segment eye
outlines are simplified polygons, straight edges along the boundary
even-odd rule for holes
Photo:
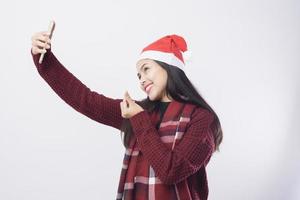
[[[145,66],[144,71],[145,71],[150,68],[146,67]]]

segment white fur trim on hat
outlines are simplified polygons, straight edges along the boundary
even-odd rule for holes
[[[184,63],[172,53],[168,53],[159,51],[147,50],[149,51],[145,51],[140,54],[139,59],[143,59],[147,58],[164,62],[171,65],[176,66],[182,69],[183,71]]]

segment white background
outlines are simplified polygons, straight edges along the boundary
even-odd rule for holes
[[[38,74],[32,60],[30,52],[31,37],[35,32],[47,30],[50,19],[55,19],[57,24],[53,38],[52,49],[63,65],[90,88],[109,97],[122,98],[126,89],[135,100],[146,96],[139,88],[135,65],[136,59],[142,48],[162,36],[175,33],[184,36],[193,55],[186,68],[187,75],[219,116],[223,128],[224,138],[219,153],[215,153],[207,168],[210,193],[209,200],[300,200],[300,138],[299,134],[300,104],[299,56],[300,50],[300,2],[295,0],[255,0],[201,1],[197,0],[173,1],[156,0],[148,1],[137,0],[127,1],[116,0],[96,1],[85,0],[80,2],[55,0],[49,1],[1,1],[0,12],[1,33],[0,38],[0,166],[0,200],[78,200],[115,199],[124,151],[118,130],[95,122],[75,111],[57,96]]]

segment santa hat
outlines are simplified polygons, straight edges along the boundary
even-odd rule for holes
[[[184,70],[185,62],[187,59],[187,57],[190,57],[190,52],[187,51],[187,45],[183,37],[173,34],[175,35],[168,35],[161,38],[152,43],[143,49],[139,57],[139,59],[143,59],[147,58],[155,60],[164,62],[170,65],[178,67]]]

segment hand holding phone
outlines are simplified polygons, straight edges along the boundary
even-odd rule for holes
[[[51,39],[55,28],[55,22],[54,21],[50,21],[50,23],[48,29],[49,39]],[[40,65],[41,64],[43,60],[45,53],[41,53],[39,60]],[[47,49],[45,47],[44,46],[43,50]]]

